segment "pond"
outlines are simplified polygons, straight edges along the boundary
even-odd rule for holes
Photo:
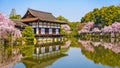
[[[0,68],[119,68],[120,66],[120,42],[118,40],[114,39],[110,39],[106,40],[102,39],[96,40],[86,40],[74,38],[74,39],[71,40],[70,38],[67,42],[67,43],[55,43],[50,44],[40,45],[35,46],[31,45],[13,46],[1,46],[0,57]],[[64,49],[65,44],[69,44],[68,43],[69,40],[70,40],[71,42],[70,47],[65,47]],[[64,46],[63,47],[63,48],[60,47]]]

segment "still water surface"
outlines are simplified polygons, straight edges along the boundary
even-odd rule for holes
[[[72,48],[72,47],[68,50],[69,51],[65,53],[69,55],[65,57],[59,59],[51,65],[46,67],[47,68],[109,68],[109,67],[101,65],[102,64],[94,64],[94,62],[88,59],[81,53],[81,49],[79,48]]]
[[[19,61],[17,61],[15,59],[13,58],[15,60],[11,60],[16,62],[12,63],[14,64],[8,67],[11,68],[119,68],[120,66],[120,42],[103,41],[96,41],[82,40],[78,40],[77,44],[76,46],[78,47],[73,47],[71,44],[71,47],[64,49],[59,50],[61,51],[54,51],[49,53],[48,52],[46,56],[40,56],[41,53],[43,53],[39,51],[40,53],[35,52],[36,48],[32,48],[27,51],[28,48],[22,50],[27,50],[21,55],[27,55],[25,54],[26,52],[29,56],[31,52],[32,53],[32,57],[27,57],[23,58]],[[20,56],[20,55],[22,52],[19,53],[18,52],[16,57]],[[1,63],[6,63],[3,61],[5,60],[1,61]],[[19,59],[17,58],[16,58],[17,60]],[[55,50],[54,48],[53,50]],[[4,57],[3,59],[5,59]],[[49,50],[49,47],[48,48]]]

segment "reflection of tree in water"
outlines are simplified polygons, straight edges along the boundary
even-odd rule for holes
[[[19,51],[19,48],[14,49],[13,46],[1,46],[0,51],[0,68],[8,68],[12,67],[15,63],[21,60],[22,56]]]
[[[32,45],[25,45],[24,47],[20,48],[21,54],[22,52],[23,57],[31,57],[33,54],[34,46]]]
[[[78,38],[72,36],[67,38],[67,39],[71,41],[70,47],[79,47],[78,44]]]
[[[120,45],[120,42],[118,41],[118,42],[111,42],[111,41],[107,41],[107,42],[106,41],[98,41],[96,42],[96,41],[88,41],[87,39],[85,42],[84,40],[80,40],[78,42],[81,43],[85,49],[92,51],[94,50],[92,46],[94,46],[94,47],[103,46],[105,49],[111,49],[113,52],[118,53],[120,52],[120,46],[119,45]],[[91,45],[93,45],[91,46]]]
[[[93,42],[91,41],[87,42],[80,40],[79,39],[79,43],[82,44],[81,49],[82,52],[87,58],[92,60],[97,64],[102,63],[100,64],[107,65],[112,67],[116,67],[116,66],[120,67],[120,51],[119,47],[120,49],[119,42],[117,43],[103,42]],[[86,43],[91,44],[91,45],[87,47],[88,46],[84,45]],[[89,47],[92,47],[90,48],[95,50],[93,51],[89,50]]]

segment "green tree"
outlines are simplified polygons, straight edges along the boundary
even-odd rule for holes
[[[120,20],[119,19],[120,11],[120,6],[116,6],[112,5],[112,6],[103,7],[99,9],[97,8],[96,8],[92,11],[88,12],[84,17],[82,17],[81,21],[82,23],[91,21],[95,22],[95,24],[104,26],[108,25],[106,26],[110,25],[116,21]]]
[[[33,45],[34,38],[34,34],[31,26],[26,26],[24,30],[22,31],[22,35],[25,40],[28,44],[30,43],[31,44],[32,43]]]
[[[11,18],[9,19],[21,19],[21,15],[13,15],[9,17]]]
[[[70,35],[74,35],[73,36],[77,34],[78,28],[77,27],[79,23],[80,22],[69,22],[68,25],[70,26],[71,30],[72,31]]]
[[[116,21],[119,22],[120,22],[120,13],[118,16],[117,14]]]
[[[82,17],[81,21],[82,23],[86,22],[93,21],[94,16],[93,18],[93,12],[91,11],[88,13],[83,17]]]
[[[60,28],[60,34],[66,35],[66,33],[64,29],[65,28]]]
[[[68,19],[67,19],[64,17],[60,15],[60,16],[57,17],[57,20],[68,22],[69,22]]]

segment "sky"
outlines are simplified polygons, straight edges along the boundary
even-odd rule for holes
[[[23,16],[26,12],[28,8],[29,8],[42,11],[49,12],[51,13],[56,17],[60,15],[64,16],[66,18],[70,21],[80,21],[80,20],[87,12],[91,11],[95,8],[100,8],[104,6],[116,5],[120,4],[120,0],[0,0],[0,12],[1,12],[7,15],[7,17],[10,13],[12,8],[15,8],[16,9],[16,13],[21,15]]]

